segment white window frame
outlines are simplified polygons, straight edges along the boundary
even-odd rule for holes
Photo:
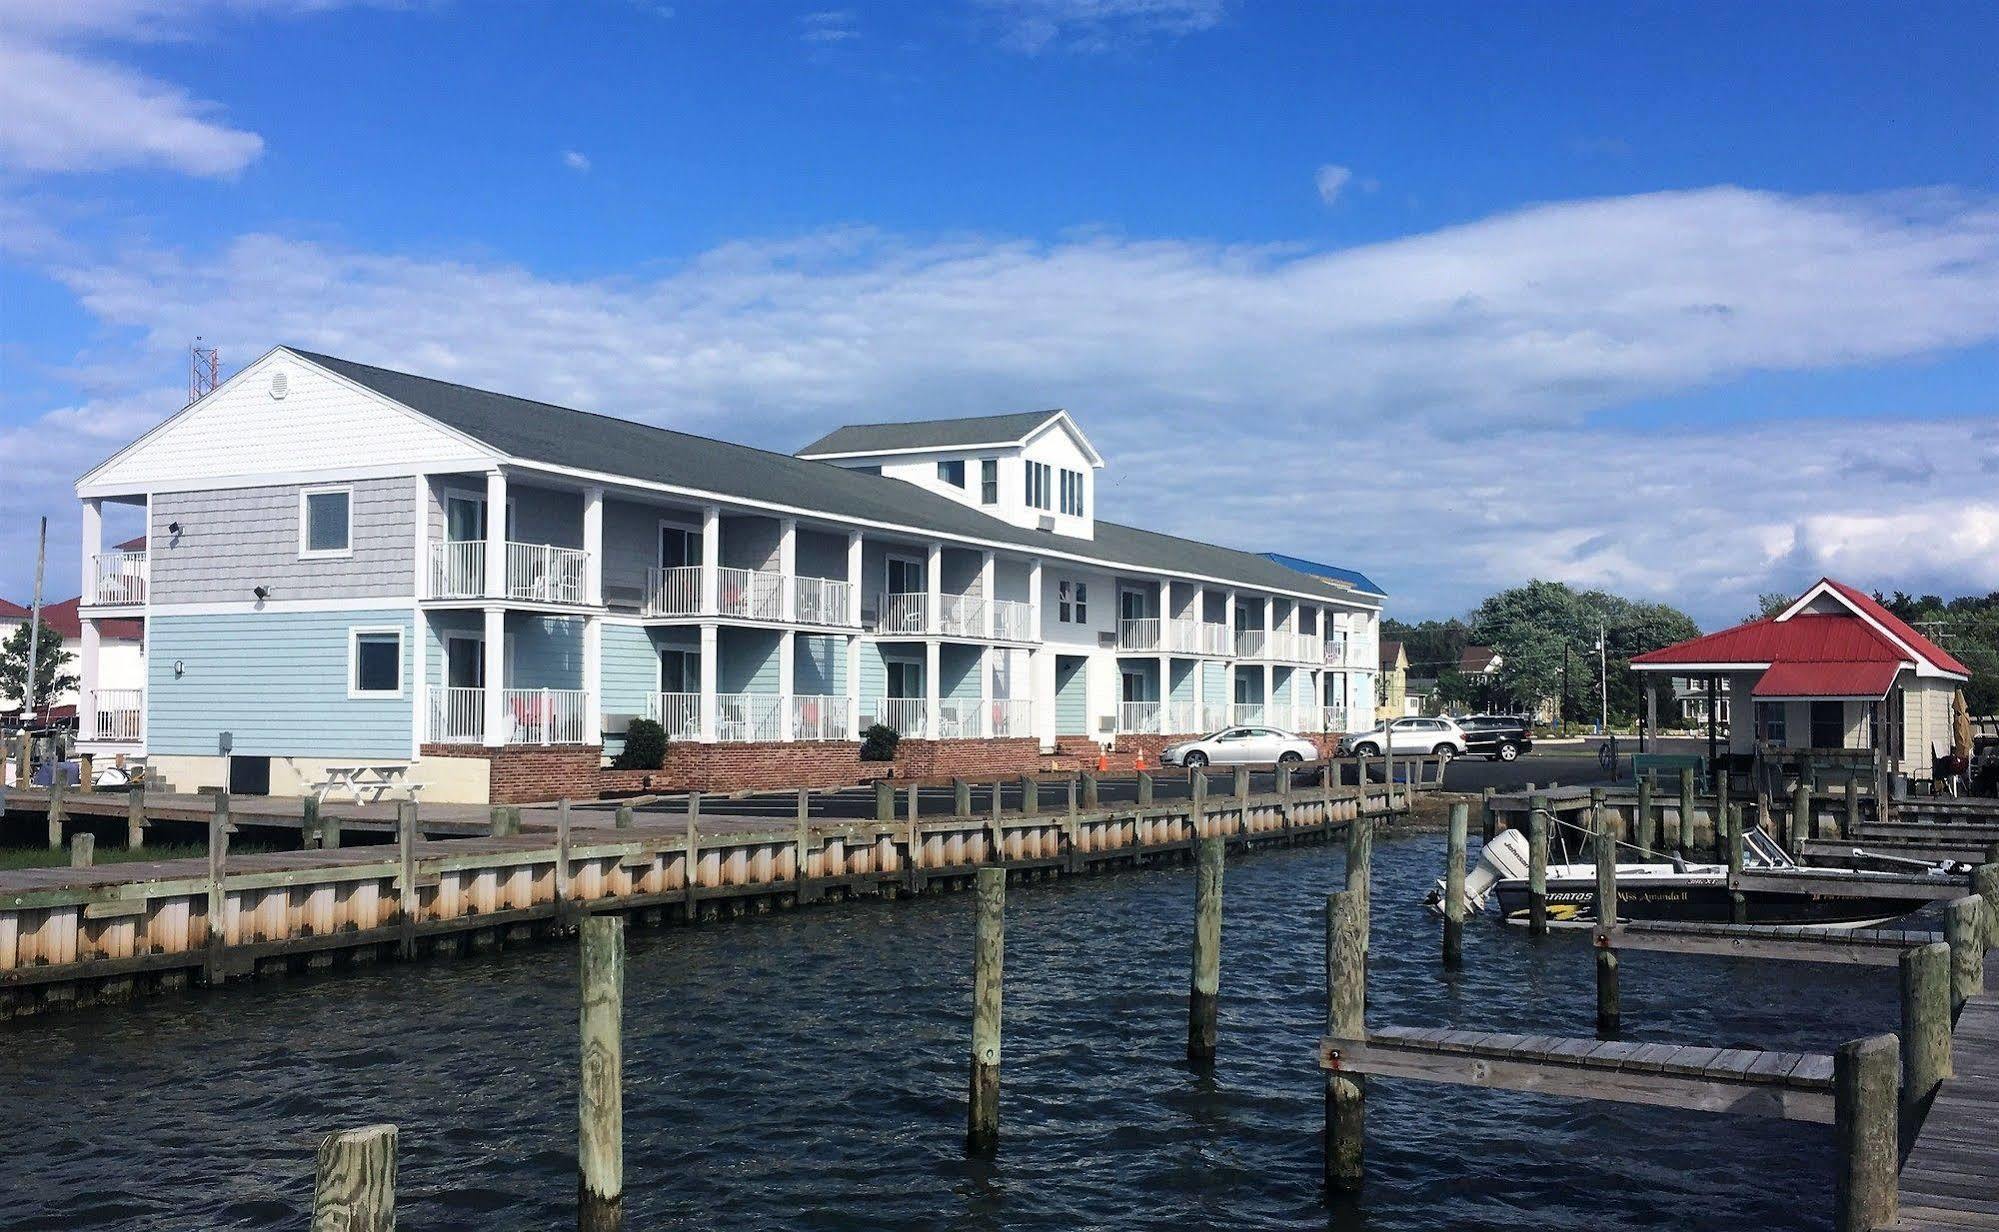
[[[913,593],[927,593],[930,580],[928,576],[928,560],[924,557],[898,552],[885,552],[883,561],[884,575],[884,594]],[[891,576],[896,564],[912,567],[923,576],[923,590],[898,592],[890,589]]]
[[[1028,507],[1043,511],[1051,511],[1053,468],[1049,463],[1027,460],[1024,465],[1026,500]]]
[[[484,674],[484,652],[485,640],[483,632],[475,633],[460,631],[447,631],[441,637],[443,656],[440,665],[440,677],[443,687],[447,688],[468,686],[453,686],[450,681],[451,648],[454,643],[467,642],[476,645],[481,678]],[[380,693],[369,693],[364,696],[377,697]],[[483,690],[486,686],[482,684],[476,687]]]
[[[1085,625],[1089,624],[1087,615],[1088,605],[1087,582],[1079,579],[1074,581],[1072,588],[1072,592],[1075,615],[1074,623]]]
[[[1060,501],[1059,510],[1064,516],[1084,517],[1083,472],[1061,467],[1060,472]]]
[[[321,485],[301,488],[298,494],[298,553],[300,559],[327,559],[350,558],[353,554],[354,526],[354,508],[353,487],[349,485]],[[310,539],[309,497],[336,493],[346,496],[346,544],[343,548],[314,550],[309,547]]]
[[[407,629],[400,625],[366,625],[348,627],[347,697],[351,700],[394,700],[403,698],[406,693],[404,681],[406,669]],[[358,685],[358,643],[362,635],[393,635],[397,640],[397,663],[396,686],[394,690],[361,690]]]
[[[993,506],[999,504],[1000,481],[999,472],[999,459],[994,457],[979,459],[980,475],[980,504],[986,506]],[[986,476],[989,467],[991,472],[990,487]]]
[[[698,541],[702,539],[706,531],[700,522],[676,517],[659,517],[653,547],[653,567],[665,568],[662,551],[665,533],[671,530]],[[699,568],[703,566],[704,548],[691,563],[693,567]]]
[[[1057,589],[1058,623],[1075,623],[1072,619],[1073,605],[1073,583],[1068,579],[1058,579]]]
[[[962,458],[949,458],[937,460],[937,480],[945,486],[964,490],[968,487],[969,470],[966,460]],[[957,473],[957,478],[954,482],[947,472],[955,466]]]

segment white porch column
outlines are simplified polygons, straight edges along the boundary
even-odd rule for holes
[[[507,596],[506,572],[507,514],[508,478],[504,472],[496,470],[488,473],[486,478],[485,597],[497,599]],[[497,676],[488,675],[488,690],[495,688]],[[489,729],[488,740],[493,738]]]
[[[780,631],[779,652],[779,691],[780,713],[779,736],[782,741],[790,741],[795,738],[794,725],[795,668],[796,642],[797,633],[792,630]]]
[[[995,599],[995,553],[989,550],[982,552],[981,559],[980,585],[984,601],[984,635],[989,638],[995,635],[996,618]]]
[[[849,601],[848,624],[859,628],[864,604],[863,552],[862,535],[860,531],[852,531],[848,533],[847,552],[847,580],[849,584]],[[850,653],[850,669],[853,665],[853,659]],[[853,696],[858,697],[857,691]]]
[[[1236,592],[1232,589],[1224,591],[1224,619],[1226,643],[1225,653],[1232,661],[1236,656],[1238,651],[1236,630],[1236,623],[1238,603]],[[1229,699],[1233,704],[1233,694]]]
[[[1029,708],[1029,729],[1045,748],[1053,744],[1053,707],[1048,695],[1053,680],[1046,646],[1042,639],[1043,619],[1043,562],[1039,557],[1030,559],[1028,579],[1028,600],[1030,611],[1030,647],[1027,657],[1025,695]],[[1050,686],[1043,685],[1045,675],[1050,680]]]
[[[602,745],[602,619],[595,615],[584,616],[583,645],[583,686],[586,694],[584,744]]]
[[[96,578],[96,557],[102,552],[102,498],[84,498],[81,503],[80,593],[82,597],[80,606],[88,606],[98,601]],[[79,728],[87,735],[94,734],[87,728]]]
[[[585,489],[583,511],[583,546],[586,552],[585,585],[585,604],[600,607],[603,603],[603,522],[604,490],[600,485]]]
[[[719,585],[720,507],[707,504],[702,511],[702,550],[700,587],[701,613],[712,616],[718,612]],[[704,739],[713,740],[712,726],[705,729]]]
[[[993,737],[993,679],[995,650],[991,645],[980,648],[979,675],[980,716],[978,730],[982,738]],[[987,559],[989,565],[992,556],[988,552]]]
[[[421,754],[421,747],[427,738],[430,714],[429,676],[427,662],[430,629],[428,616],[420,605],[413,605],[411,650],[413,687],[412,691],[411,758],[415,761]],[[419,522],[423,521],[419,504]]]
[[[794,518],[780,518],[779,567],[782,578],[782,618],[786,620],[796,620],[798,610],[796,601],[797,547],[797,524]]]
[[[506,743],[507,731],[503,692],[505,685],[505,614],[503,608],[489,607],[484,610],[484,637],[483,744],[495,748]],[[489,528],[493,520],[489,515]]]
[[[938,738],[940,728],[938,712],[940,703],[941,643],[934,637],[925,641],[925,665],[926,737],[933,739]],[[931,597],[934,604],[936,592],[933,588]]]
[[[850,635],[845,639],[846,656],[844,677],[848,718],[847,727],[853,738],[858,739],[860,730],[860,687],[861,643],[858,635]],[[858,586],[854,592],[858,595]]]
[[[81,740],[89,741],[97,739],[96,716],[96,691],[99,677],[100,633],[98,622],[95,618],[85,615],[80,620],[80,646],[78,654],[78,735]]]
[[[926,589],[924,626],[925,632],[933,636],[939,631],[941,617],[941,573],[942,547],[941,542],[933,541],[927,545],[926,562]]]
[[[710,622],[700,626],[699,679],[699,741],[707,743],[716,742],[718,732],[718,627]],[[713,597],[712,571],[708,571],[707,576],[710,580],[705,583],[708,599]],[[704,545],[704,556],[708,553]]]
[[[1040,643],[1043,624],[1042,607],[1043,598],[1042,585],[1042,562],[1040,558],[1035,558],[1030,561],[1028,585],[1028,600],[1030,611],[1030,628],[1028,632],[1029,639]]]
[[[1172,686],[1171,681],[1171,655],[1163,653],[1158,656],[1158,699],[1159,732],[1166,733],[1173,731],[1170,714]],[[1166,618],[1162,617],[1162,629]]]

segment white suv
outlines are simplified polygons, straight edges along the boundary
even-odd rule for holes
[[[1392,733],[1392,751],[1398,754],[1423,754],[1449,758],[1464,755],[1468,742],[1464,732],[1451,718],[1408,717],[1393,720],[1389,726]],[[1378,726],[1370,731],[1346,734],[1340,741],[1339,750],[1342,755],[1381,756],[1383,751],[1383,731]]]

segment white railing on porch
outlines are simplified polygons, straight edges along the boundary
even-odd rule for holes
[[[1229,722],[1237,725],[1252,724],[1259,725],[1265,723],[1265,706],[1261,703],[1233,703],[1229,709]]]
[[[986,618],[987,604],[984,596],[965,594],[945,594],[940,596],[939,611],[939,632],[945,636],[985,638],[986,634]]]
[[[1118,627],[1118,648],[1122,651],[1158,651],[1161,647],[1161,621],[1155,617],[1135,619],[1120,619]]]
[[[717,568],[717,604],[719,614],[749,619],[778,621],[786,618],[784,575],[780,572],[734,568]]]
[[[1225,623],[1202,621],[1199,626],[1200,638],[1199,653],[1210,656],[1228,656],[1232,650],[1232,641],[1229,627]]]
[[[1023,601],[996,599],[991,601],[993,622],[992,637],[998,640],[1023,642],[1032,640],[1034,636],[1031,605]]]
[[[981,734],[979,724],[979,704],[977,699],[940,698],[937,706],[933,739],[960,739],[977,737]]]
[[[1348,729],[1347,709],[1343,706],[1328,706],[1322,708],[1322,730],[1329,733],[1345,733]]]
[[[991,734],[995,737],[1023,737],[1031,735],[1031,707],[1027,699],[994,699],[989,702],[991,718]]]
[[[914,739],[928,738],[929,731],[927,699],[918,698],[882,698],[874,703],[873,721],[891,727],[904,737]]]
[[[1120,701],[1118,713],[1118,731],[1128,733],[1154,734],[1160,732],[1160,703],[1156,701]]]
[[[1237,629],[1235,636],[1235,653],[1237,657],[1248,658],[1257,658],[1264,654],[1267,642],[1264,631],[1256,629]]]
[[[1304,663],[1318,663],[1322,660],[1323,652],[1321,641],[1317,634],[1296,634],[1293,639],[1292,658],[1296,661]]]
[[[834,741],[852,739],[847,698],[843,695],[798,694],[791,698],[792,739],[802,741]]]
[[[669,740],[689,741],[698,739],[700,734],[700,694],[688,692],[658,692],[650,695],[647,716],[662,725]]]
[[[1346,662],[1348,641],[1344,635],[1338,635],[1324,642],[1322,659],[1324,664],[1330,666],[1344,666]]]
[[[503,720],[508,726],[508,744],[575,744],[585,742],[588,695],[581,689],[517,689],[509,688],[502,691]]]
[[[725,742],[771,742],[781,739],[782,698],[776,693],[732,693],[718,695],[716,699],[717,715],[716,739]]]
[[[1295,638],[1292,633],[1281,629],[1274,629],[1266,632],[1263,654],[1266,657],[1279,660],[1287,660],[1293,657],[1293,649],[1295,645]]]
[[[144,691],[139,689],[98,689],[93,691],[94,740],[110,742],[136,743],[142,739],[144,703]]]
[[[587,602],[586,585],[588,554],[586,550],[543,544],[508,542],[506,546],[506,597],[514,600],[569,604],[581,604]]]
[[[435,743],[482,743],[484,730],[485,690],[481,688],[430,686],[429,691],[429,711],[427,741]]]
[[[92,603],[107,605],[138,605],[146,602],[149,574],[149,559],[146,551],[114,551],[93,556]]]
[[[922,634],[926,628],[925,611],[928,597],[926,592],[885,592],[880,596],[876,629],[881,634]]]
[[[485,590],[485,542],[481,541],[444,541],[430,543],[427,597],[434,599],[454,599],[483,597]]]
[[[668,616],[699,615],[702,609],[701,566],[657,567],[648,569],[647,582],[642,611],[645,616]]]
[[[794,578],[795,620],[800,623],[834,626],[848,626],[852,624],[851,607],[853,584],[843,580],[801,575]]]

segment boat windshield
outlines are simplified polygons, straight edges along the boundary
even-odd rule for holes
[[[1781,846],[1761,830],[1745,830],[1743,837],[1743,861],[1745,867],[1762,868],[1785,868],[1794,866],[1794,862]]]

